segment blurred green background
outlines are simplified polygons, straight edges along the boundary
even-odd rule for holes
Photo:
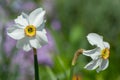
[[[98,73],[94,70],[95,71],[90,71],[86,70],[83,68],[91,59],[88,57],[81,55],[78,60],[74,70],[74,75],[78,75],[82,77],[83,79],[84,80],[120,80],[120,48],[120,0],[0,0],[0,80],[34,80],[34,73],[32,60],[28,62],[32,64],[29,66],[25,66],[25,71],[27,68],[27,72],[23,74],[20,70],[24,69],[22,67],[19,71],[19,67],[23,66],[24,64],[27,65],[27,63],[26,59],[28,55],[25,54],[23,56],[25,55],[24,60],[22,60],[20,64],[17,62],[15,63],[13,58],[19,57],[18,53],[19,51],[15,46],[15,41],[11,42],[12,41],[7,41],[6,28],[8,27],[12,27],[14,23],[13,22],[14,19],[22,13],[20,12],[24,12],[28,14],[35,9],[41,7],[45,9],[46,11],[46,28],[49,33],[51,36],[53,43],[49,43],[51,44],[55,44],[51,47],[55,49],[51,49],[48,52],[49,56],[51,61],[50,61],[46,58],[39,64],[40,76],[41,80],[69,80],[69,76],[72,58],[73,58],[75,52],[80,48],[87,49],[91,49],[95,48],[95,46],[91,46],[88,42],[86,38],[87,34],[94,32],[104,36],[104,40],[109,42],[111,46],[110,52],[110,56],[109,61],[110,59],[109,67],[105,70]],[[13,45],[13,47],[11,50],[11,45]],[[42,56],[44,57],[44,50]],[[44,64],[47,60],[48,60],[48,62]],[[9,49],[8,52],[7,51],[6,53],[7,49]],[[29,74],[31,73],[31,70],[33,74]],[[21,60],[21,57],[20,59],[17,60]]]

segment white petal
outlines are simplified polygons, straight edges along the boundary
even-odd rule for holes
[[[103,37],[95,33],[92,33],[88,34],[87,38],[89,42],[91,45],[95,45],[101,48],[102,50],[104,48],[103,41]]]
[[[36,9],[30,13],[29,18],[30,20],[28,21],[33,22],[34,20],[32,19],[35,19],[36,15],[37,15],[43,11],[43,9],[42,8],[38,8]]]
[[[104,70],[108,67],[109,63],[109,60],[107,59],[105,60],[103,60],[101,64],[101,69]]]
[[[110,49],[110,46],[108,42],[103,42],[103,43],[105,47],[106,48]]]
[[[108,67],[109,63],[109,60],[108,59],[104,60],[102,59],[101,65],[100,63],[98,70],[97,68],[97,72],[102,71],[100,70],[104,70]]]
[[[44,22],[38,27],[37,28],[38,31],[40,31],[44,29],[45,25],[45,19]]]
[[[48,43],[48,40],[46,34],[46,30],[44,29],[41,31],[37,31],[36,33],[36,37],[41,45],[42,46]]]
[[[100,48],[94,48],[96,49],[89,50],[85,50],[83,51],[83,55],[89,56],[93,59],[95,59],[99,57],[100,53]]]
[[[37,27],[39,27],[44,21],[45,10],[44,12],[42,8],[37,8],[39,9],[36,9],[32,12],[31,13],[29,16],[29,20],[30,24],[32,24]]]
[[[88,70],[93,70],[97,68],[98,67],[100,63],[99,59],[95,59],[97,60],[93,60],[87,64],[84,68]]]
[[[32,47],[37,48],[39,48],[48,43],[48,40],[46,34],[46,30],[44,29],[41,31],[36,31],[36,37],[34,39],[30,39],[30,43]]]
[[[37,49],[38,48],[42,47],[41,46],[39,42],[36,38],[32,39],[29,40],[32,47]]]
[[[26,51],[32,50],[31,49],[31,47],[29,43],[29,39],[26,38],[26,37],[20,40],[18,40],[17,45],[16,44],[17,48],[21,48]]]
[[[18,18],[14,20],[16,24],[23,26],[20,28],[25,28],[28,24],[28,18],[27,14],[23,13],[21,15],[17,17]]]
[[[23,38],[25,35],[24,34],[24,30],[17,27],[12,27],[7,29],[7,34],[14,39],[18,40]]]

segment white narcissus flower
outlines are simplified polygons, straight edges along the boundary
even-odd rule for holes
[[[92,61],[87,64],[84,68],[88,70],[93,70],[97,68],[96,72],[97,71],[98,72],[104,70],[108,67],[109,63],[109,60],[108,60],[110,52],[109,49],[110,51],[110,46],[108,42],[104,42],[103,39],[103,37],[95,33],[91,33],[89,34],[88,34],[87,38],[90,44],[92,45],[96,45],[97,47],[97,48],[90,50],[85,50],[83,51],[83,55],[90,56],[92,59]]]
[[[46,30],[44,28],[45,21],[44,19],[45,11],[41,8],[37,8],[39,9],[36,9],[28,15],[24,13],[23,13],[14,20],[15,22],[15,26],[10,28],[8,28],[7,33],[8,35],[14,39],[18,40],[17,43],[17,48],[23,48],[23,50],[28,51],[32,49],[32,48],[36,48],[36,49],[41,47],[47,43],[48,41],[46,34]]]

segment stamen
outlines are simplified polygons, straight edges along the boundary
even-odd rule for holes
[[[108,59],[109,57],[110,52],[108,48],[106,48],[102,50],[101,53],[101,57],[104,59]]]
[[[29,37],[32,37],[36,35],[36,27],[32,25],[28,25],[24,30],[25,31],[25,35]]]

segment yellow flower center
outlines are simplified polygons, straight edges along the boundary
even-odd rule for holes
[[[110,52],[108,48],[106,48],[102,50],[101,53],[101,57],[104,59],[108,59],[109,57]]]
[[[36,27],[32,25],[28,25],[24,30],[25,31],[25,35],[29,37],[32,37],[36,35]]]

